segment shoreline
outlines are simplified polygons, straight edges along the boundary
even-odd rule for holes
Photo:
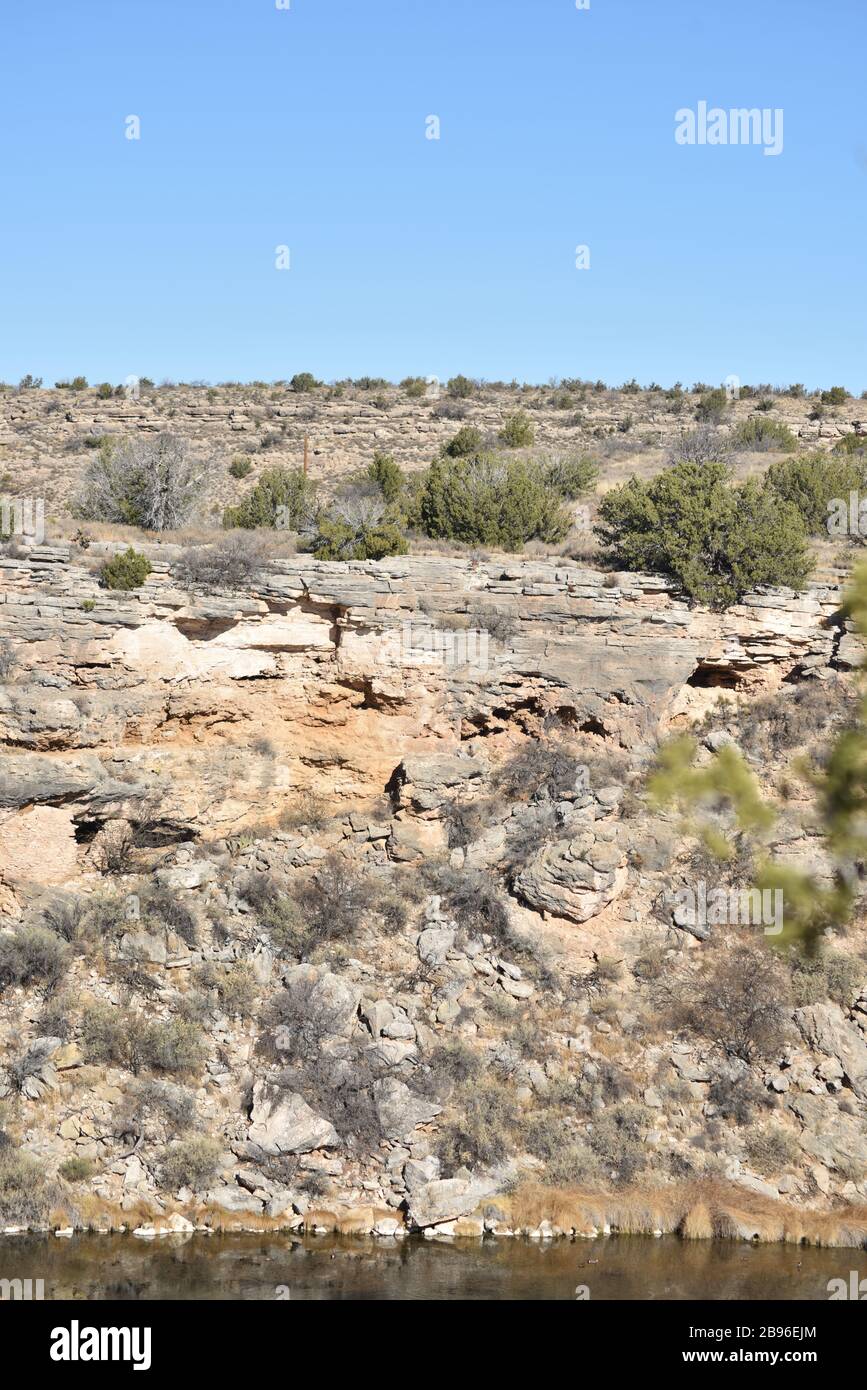
[[[625,1190],[616,1194],[590,1193],[526,1185],[509,1194],[492,1197],[471,1212],[423,1226],[407,1224],[403,1212],[379,1206],[336,1204],[309,1208],[290,1217],[227,1212],[210,1205],[190,1205],[157,1215],[141,1208],[133,1214],[105,1204],[85,1214],[58,1206],[44,1225],[0,1227],[0,1240],[35,1235],[69,1239],[84,1235],[126,1235],[146,1241],[193,1235],[254,1235],[341,1236],[393,1241],[411,1238],[426,1240],[596,1240],[614,1236],[677,1237],[684,1241],[734,1241],[753,1244],[782,1244],[828,1248],[867,1249],[867,1205],[821,1210],[794,1207],[731,1184],[694,1184],[669,1188]]]

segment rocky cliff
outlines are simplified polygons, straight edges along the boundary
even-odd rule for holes
[[[141,590],[117,595],[98,587],[94,562],[115,545],[95,542],[86,552],[59,545],[0,555],[0,968],[5,1126],[36,1164],[54,1205],[74,1222],[117,1211],[146,1222],[225,1219],[399,1231],[409,1224],[446,1233],[539,1226],[588,1230],[605,1224],[603,1197],[641,1183],[655,1192],[652,1225],[775,1230],[786,1199],[790,1231],[822,1218],[825,1238],[861,1240],[858,1206],[867,1196],[867,995],[862,935],[831,944],[821,973],[781,965],[779,1036],[764,1047],[734,1049],[665,1003],[664,982],[698,988],[728,942],[729,955],[759,950],[761,931],[693,930],[660,902],[674,884],[702,874],[689,828],[646,807],[643,782],[661,739],[672,730],[697,727],[708,749],[740,741],[771,790],[787,789],[777,851],[823,870],[810,795],[791,758],[846,717],[849,669],[860,659],[834,586],[753,594],[721,617],[687,605],[657,577],[600,573],[568,562],[423,557],[343,565],[278,559],[244,592],[189,592],[176,581],[172,546],[146,546],[154,570]],[[527,1183],[598,1195],[567,1218],[520,1206]],[[756,732],[789,720],[790,738],[759,739]]]

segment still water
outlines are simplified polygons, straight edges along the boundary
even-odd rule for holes
[[[267,1235],[179,1236],[147,1241],[129,1236],[84,1235],[67,1240],[44,1235],[0,1239],[0,1279],[42,1279],[45,1299],[332,1300],[573,1300],[583,1285],[592,1300],[685,1300],[828,1299],[828,1280],[848,1277],[852,1269],[867,1277],[867,1252],[728,1242],[683,1242],[675,1237],[613,1237],[590,1241],[538,1243],[516,1239],[448,1243],[409,1238],[397,1242]]]

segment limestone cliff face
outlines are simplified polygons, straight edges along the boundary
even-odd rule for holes
[[[839,615],[840,591],[830,586],[755,594],[722,616],[689,607],[658,577],[604,574],[557,561],[479,561],[415,557],[339,565],[299,559],[278,561],[251,592],[198,595],[180,589],[172,578],[171,547],[150,547],[154,572],[141,590],[128,594],[107,593],[68,548],[43,546],[20,558],[0,557],[0,630],[15,658],[14,677],[0,688],[0,874],[8,887],[42,877],[56,882],[75,869],[75,846],[107,820],[153,818],[178,838],[216,838],[251,824],[273,824],[303,790],[323,795],[336,811],[374,807],[406,760],[428,760],[427,782],[453,786],[519,735],[540,730],[551,717],[627,751],[648,755],[666,727],[700,711],[720,686],[772,689],[793,674],[821,676],[855,658]],[[400,825],[431,810],[404,798],[390,847],[401,856]]]
[[[82,1186],[101,1211],[258,1222],[393,1233],[405,1223],[453,1235],[526,1227],[502,1193],[519,1178],[597,1189],[647,1171],[672,1199],[650,1228],[687,1226],[694,1195],[675,1196],[680,1179],[736,1183],[736,1199],[715,1210],[713,1229],[738,1229],[746,1197],[833,1208],[866,1200],[867,989],[858,923],[826,974],[786,981],[780,1036],[748,1063],[698,1018],[687,1025],[653,995],[651,967],[688,990],[743,946],[744,934],[709,936],[658,903],[669,889],[710,875],[677,817],[653,814],[637,793],[661,736],[702,719],[724,694],[742,702],[701,726],[702,754],[742,735],[755,768],[779,785],[788,757],[764,754],[749,712],[764,739],[774,694],[790,719],[788,753],[847,717],[850,684],[839,676],[861,659],[834,586],[755,593],[721,616],[689,605],[653,576],[602,573],[560,560],[412,558],[340,565],[297,558],[272,562],[247,592],[191,593],[177,584],[172,546],[147,546],[154,571],[140,591],[109,593],[94,575],[111,543],[93,542],[85,553],[61,545],[0,553],[0,1025],[0,1088],[16,1140],[76,1212]],[[826,871],[808,788],[786,796],[769,845],[777,857]],[[862,1240],[867,1220],[850,1216],[824,1240]],[[109,865],[104,854],[112,832],[130,834],[131,855]],[[579,1212],[564,1227],[587,1233],[605,1222]],[[203,1134],[212,1146],[208,1162],[189,1165]]]

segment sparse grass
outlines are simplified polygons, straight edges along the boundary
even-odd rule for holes
[[[773,451],[785,453],[793,453],[797,447],[797,439],[788,427],[781,422],[772,420],[762,415],[755,415],[738,424],[733,435],[735,449],[757,451]]]
[[[91,1160],[80,1156],[73,1156],[63,1162],[58,1169],[58,1175],[66,1181],[71,1183],[75,1183],[87,1181],[94,1175],[95,1169]]]
[[[147,1019],[143,1015],[126,1012],[105,1003],[96,1003],[85,1009],[82,1020],[81,1041],[87,1059],[92,1062],[119,1065],[136,1075],[145,1068],[173,1074],[195,1073],[201,1066],[205,1055],[205,1046],[199,1026],[190,1018]]]
[[[169,1190],[174,1191],[187,1186],[195,1191],[205,1188],[216,1174],[221,1145],[216,1139],[203,1135],[197,1135],[176,1142],[164,1151],[160,1165],[161,1183]]]
[[[44,1173],[38,1161],[28,1153],[17,1148],[4,1132],[0,1131],[0,1227],[8,1225],[30,1226],[40,1224],[46,1217],[51,1201],[51,1194],[47,1187]]]
[[[204,591],[235,590],[250,588],[261,575],[267,572],[270,562],[270,550],[268,544],[254,531],[231,531],[208,546],[196,547],[185,550],[174,566],[174,574],[180,585]]]
[[[0,992],[11,985],[24,985],[39,984],[50,990],[56,988],[67,971],[71,958],[71,951],[52,931],[40,926],[19,926],[13,933],[0,935]]]
[[[218,1001],[219,1010],[230,1017],[248,1017],[254,1012],[258,993],[258,988],[250,968],[243,963],[228,967],[212,962],[207,962],[194,972],[194,980],[200,988],[214,993]]]
[[[480,1082],[474,1080],[458,1084],[452,1096],[450,1118],[441,1124],[437,1140],[437,1152],[447,1176],[462,1166],[486,1166],[502,1161],[507,1154],[519,1118],[512,1090],[491,1076]]]
[[[778,1125],[769,1124],[759,1129],[754,1129],[747,1133],[745,1141],[746,1150],[751,1164],[764,1176],[779,1176],[795,1162],[799,1151],[798,1146],[792,1134]]]

